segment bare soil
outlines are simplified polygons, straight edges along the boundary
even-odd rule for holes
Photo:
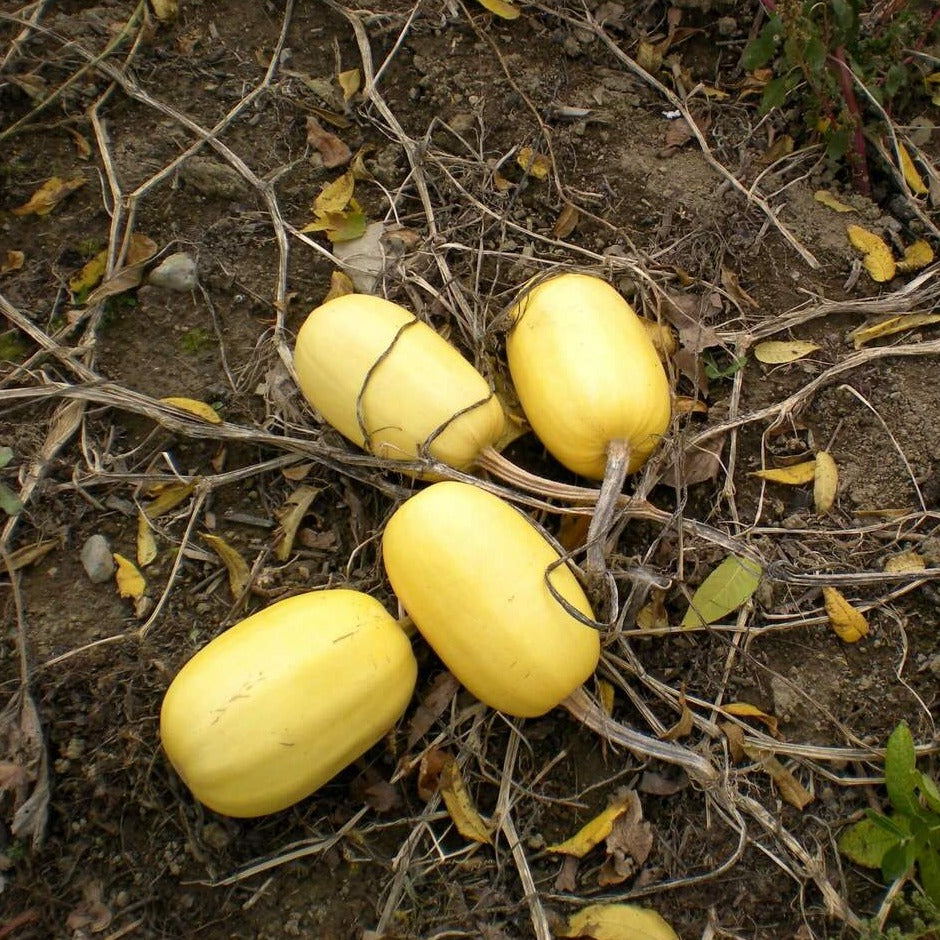
[[[181,0],[178,19],[161,25],[142,2],[5,4],[0,19],[0,222],[0,443],[14,452],[0,478],[26,505],[2,532],[5,556],[50,540],[50,552],[0,579],[0,690],[6,703],[35,702],[46,756],[42,767],[19,711],[6,713],[0,765],[0,936],[27,938],[546,938],[571,913],[596,900],[633,901],[659,910],[681,937],[812,938],[852,936],[885,897],[879,876],[841,859],[834,842],[842,826],[883,801],[880,747],[903,718],[926,756],[937,743],[940,406],[935,325],[885,337],[856,354],[849,332],[890,315],[937,309],[939,268],[874,284],[845,237],[846,218],[812,198],[826,188],[854,208],[853,220],[905,244],[936,232],[936,200],[911,203],[877,159],[871,200],[852,193],[846,173],[810,141],[768,164],[769,147],[804,119],[788,109],[760,116],[739,63],[759,4],[678,2],[684,36],[652,81],[635,64],[639,41],[664,38],[670,6],[657,2],[531,4],[511,23],[466,0],[362,3]],[[340,174],[307,139],[311,114],[363,159],[356,195],[369,222],[383,222],[385,262],[373,290],[408,306],[454,341],[499,389],[508,389],[503,310],[527,278],[563,265],[606,276],[648,317],[680,328],[680,349],[669,364],[677,394],[707,406],[677,417],[661,452],[630,486],[673,515],[668,523],[625,516],[608,554],[624,613],[598,674],[613,685],[615,718],[658,736],[689,706],[696,722],[679,740],[721,769],[720,783],[704,786],[671,767],[611,746],[560,710],[525,723],[492,713],[459,691],[406,753],[409,723],[443,667],[419,640],[419,691],[396,732],[309,799],[273,817],[234,821],[201,808],[176,777],[160,750],[157,715],[165,688],[190,655],[246,613],[298,591],[344,585],[369,592],[396,610],[378,555],[383,522],[415,485],[348,445],[305,406],[286,368],[293,336],[340,266],[322,233],[303,234],[317,193]],[[569,837],[625,787],[637,790],[654,839],[648,858],[618,885],[601,884],[603,846],[568,871],[545,847]],[[182,290],[146,283],[93,303],[76,303],[68,283],[103,248],[119,267],[131,232],[150,237],[163,256],[182,251],[197,261],[198,286]],[[135,559],[138,511],[159,484],[199,480],[195,493],[155,521],[157,549],[142,602],[119,596],[114,580],[91,583],[79,555],[92,534]],[[763,559],[764,579],[748,605],[704,630],[679,629],[691,592],[736,547]],[[493,847],[467,842],[438,802],[418,796],[417,765],[431,746],[459,756],[474,803],[498,828]],[[827,449],[840,471],[835,506],[816,512],[811,486],[764,484],[750,472],[805,458]],[[319,489],[287,561],[273,556],[279,510],[300,483]],[[786,767],[813,800],[797,810],[757,759],[731,753],[723,722]],[[823,609],[822,587],[835,586],[867,616],[871,632],[854,644],[835,635]],[[221,535],[252,567],[251,590],[237,599],[202,533]],[[811,340],[819,349],[797,362],[763,365],[752,348],[765,338]],[[14,214],[52,176],[84,182],[46,215]],[[506,453],[546,477],[574,482],[527,434]],[[928,157],[940,154],[925,95],[904,119]],[[209,401],[225,421],[213,426],[159,404],[168,395]],[[13,832],[14,811],[31,792],[49,815],[44,826]],[[573,548],[580,536],[563,512],[532,510],[542,525]],[[697,117],[705,145],[676,138],[675,94]],[[659,588],[669,626],[638,627],[635,616]],[[885,575],[885,561],[909,549],[921,555],[924,571]],[[515,157],[524,146],[548,158],[546,178],[525,172]],[[745,702],[778,719],[777,730],[722,708]],[[369,80],[345,100],[336,75],[355,68]]]

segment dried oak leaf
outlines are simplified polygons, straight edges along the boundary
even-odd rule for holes
[[[334,168],[345,165],[352,159],[352,153],[349,147],[335,134],[325,129],[313,115],[307,115],[307,141],[320,153],[324,168]]]

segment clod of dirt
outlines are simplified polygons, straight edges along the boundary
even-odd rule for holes
[[[236,170],[209,158],[201,157],[191,157],[183,166],[181,173],[182,179],[191,187],[206,197],[232,201],[245,197],[249,191],[248,186]]]

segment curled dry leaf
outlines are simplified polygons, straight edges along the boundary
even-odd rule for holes
[[[838,589],[831,587],[823,587],[823,595],[826,612],[833,630],[844,642],[855,643],[869,633],[869,622],[862,613],[853,607]]]
[[[323,300],[323,303],[348,294],[355,293],[355,286],[351,278],[345,272],[338,270],[334,270],[331,274],[330,285],[329,289]]]
[[[767,469],[752,472],[748,475],[767,481],[788,485],[800,485],[808,483],[814,480],[815,476],[816,460],[811,460],[784,467]]]
[[[447,708],[460,687],[459,681],[449,672],[445,671],[438,675],[433,681],[427,692],[422,698],[410,721],[406,748],[410,750],[421,740]]]
[[[740,286],[739,274],[722,265],[720,273],[721,284],[730,299],[740,308],[759,309],[759,303]]]
[[[729,722],[719,722],[719,727],[727,738],[731,755],[736,762],[748,759],[758,764],[763,771],[769,775],[777,787],[782,799],[801,810],[815,798],[807,791],[787,768],[768,750],[748,743],[741,728]]]
[[[34,702],[25,686],[13,693],[0,715],[0,755],[4,755],[0,768],[0,793],[5,790],[11,792],[13,813],[11,831],[16,838],[29,841],[34,849],[39,847],[43,840],[48,816],[49,792],[47,753],[38,712]]]
[[[654,838],[651,825],[643,819],[642,804],[636,791],[631,790],[628,795],[629,807],[627,812],[616,819],[610,833],[605,841],[606,858],[601,868],[598,878],[599,884],[603,886],[621,883],[635,874],[645,863],[653,846]]]
[[[155,519],[175,508],[187,499],[195,489],[196,483],[173,484],[163,487],[148,494],[154,496],[153,500],[143,508],[148,519]]]
[[[668,616],[665,606],[666,590],[654,586],[650,592],[650,600],[637,612],[636,624],[641,629],[666,629],[669,625]]]
[[[892,556],[886,559],[884,563],[884,571],[889,573],[902,574],[915,574],[926,569],[926,561],[924,557],[913,550],[909,550]]]
[[[683,701],[679,719],[661,735],[662,740],[673,741],[689,736],[694,729],[694,716],[687,704]]]
[[[776,717],[765,712],[756,706],[749,703],[739,702],[734,702],[724,705],[722,709],[725,713],[739,717],[745,717],[754,718],[764,723],[775,737],[778,735],[778,727],[779,721]]]
[[[863,261],[864,267],[874,281],[881,283],[889,281],[896,275],[896,265],[889,246],[877,235],[857,225],[851,225],[846,228],[851,245],[864,254]]]
[[[321,488],[307,485],[301,485],[293,492],[284,505],[277,513],[279,528],[275,536],[275,555],[278,560],[285,561],[289,558],[299,525],[316,497],[321,492]]]
[[[922,326],[931,325],[940,322],[940,314],[916,313],[914,314],[903,314],[889,318],[878,323],[856,329],[850,335],[853,339],[856,350],[874,340]]]
[[[115,578],[119,596],[123,598],[130,598],[136,601],[143,597],[146,590],[146,580],[133,562],[118,553],[114,553],[113,557],[116,565]]]
[[[179,409],[212,424],[220,424],[222,419],[212,406],[205,402],[184,397],[171,396],[158,399],[163,403]]]
[[[754,348],[755,359],[765,364],[784,364],[798,360],[820,349],[820,345],[807,341],[765,341],[757,344]]]
[[[156,559],[158,551],[154,533],[146,513],[141,510],[138,515],[137,534],[136,544],[137,548],[137,562],[140,567],[145,567]]]
[[[816,513],[820,515],[829,512],[834,504],[838,488],[838,469],[835,461],[827,451],[820,451],[816,454],[814,474],[814,505]]]
[[[308,115],[306,124],[307,128],[307,140],[320,154],[324,168],[334,168],[345,165],[352,159],[352,153],[349,147],[335,134],[325,129],[313,115]]]
[[[157,253],[158,247],[155,241],[148,236],[134,233],[131,240],[124,265],[117,270],[84,298],[84,303],[90,305],[99,303],[109,297],[117,295],[138,287],[143,279],[147,262]],[[92,277],[96,269],[92,267],[86,276],[84,267],[79,276],[81,280]],[[88,265],[94,265],[100,261],[97,256]]]
[[[362,79],[360,69],[355,68],[338,73],[337,80],[342,90],[344,102],[348,102],[360,89]]]
[[[0,276],[9,273],[22,269],[25,260],[25,252],[18,250],[7,250],[5,260],[0,265]]]
[[[439,790],[449,814],[459,833],[469,840],[484,844],[492,844],[491,828],[485,823],[475,806],[464,781],[456,761],[451,755],[446,755],[440,776]]]
[[[203,538],[223,562],[227,570],[230,588],[233,598],[237,600],[242,597],[249,587],[251,579],[251,570],[241,555],[222,538],[212,534],[203,534]]]
[[[903,259],[896,264],[897,271],[904,273],[914,272],[926,267],[933,262],[935,255],[933,249],[929,243],[923,240],[917,240],[905,248]]]
[[[815,200],[826,206],[836,212],[843,213],[856,211],[853,207],[842,202],[836,198],[833,194],[826,190],[817,190],[814,194]]]
[[[161,23],[171,23],[178,17],[179,0],[149,0],[156,17]]]
[[[912,193],[919,195],[924,195],[928,194],[929,190],[914,163],[908,151],[903,143],[898,140],[898,153],[901,169],[904,179]]]
[[[545,155],[534,152],[533,147],[525,146],[519,149],[516,156],[516,163],[526,172],[532,177],[538,180],[544,180],[548,175],[551,169],[551,164],[549,158]]]
[[[31,545],[24,546],[10,553],[6,559],[6,563],[2,568],[15,571],[29,566],[40,560],[59,545],[58,540],[54,539],[40,541]]]
[[[11,210],[14,215],[20,216],[32,214],[43,216],[48,214],[63,200],[73,192],[85,184],[85,179],[79,175],[68,179],[53,177],[42,184],[32,195],[26,203]]]
[[[612,717],[615,701],[615,688],[611,682],[603,679],[597,679],[597,692],[599,701],[604,712],[608,717]]]
[[[653,910],[630,904],[597,904],[589,906],[570,916],[566,926],[556,931],[557,936],[568,938],[591,938],[595,940],[679,940],[678,936],[665,919]]]
[[[553,234],[556,238],[565,239],[574,232],[579,222],[580,214],[577,208],[570,203],[566,203],[559,214],[553,226]]]
[[[610,835],[615,821],[629,811],[631,807],[631,794],[627,794],[617,799],[601,813],[587,823],[571,837],[563,842],[547,846],[546,851],[558,854],[564,854],[582,858]]]

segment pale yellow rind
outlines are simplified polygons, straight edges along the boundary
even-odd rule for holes
[[[379,456],[397,460],[416,460],[425,444],[431,456],[461,471],[472,468],[480,452],[501,438],[505,422],[502,409],[483,376],[447,341],[401,306],[371,295],[349,294],[332,299],[312,311],[299,331],[294,354],[295,369],[303,395],[325,420],[355,444]],[[362,422],[357,415],[359,396]]]
[[[540,716],[556,706],[587,679],[597,666],[600,649],[598,632],[569,613],[552,594],[546,582],[546,571],[560,560],[557,551],[525,517],[501,499],[471,484],[441,481],[406,501],[392,516],[385,529],[383,544],[384,565],[393,589],[423,636],[451,671],[476,697],[493,708],[518,717]],[[572,572],[561,563],[550,572],[552,586],[576,611],[593,620],[590,604]]]
[[[507,339],[507,356],[512,378],[523,409],[536,434],[553,456],[574,472],[593,479],[603,479],[609,443],[624,438],[631,447],[630,473],[640,468],[657,445],[670,423],[671,400],[668,378],[646,330],[628,303],[608,284],[593,276],[565,273],[542,282],[523,296],[510,313],[513,325]]]
[[[303,594],[279,602],[243,620],[213,640],[184,665],[167,690],[161,712],[161,741],[170,761],[197,799],[216,812],[239,817],[253,817],[281,810],[306,797],[380,740],[394,725],[407,706],[415,685],[418,668],[407,636],[377,600],[359,592],[337,589]]]

